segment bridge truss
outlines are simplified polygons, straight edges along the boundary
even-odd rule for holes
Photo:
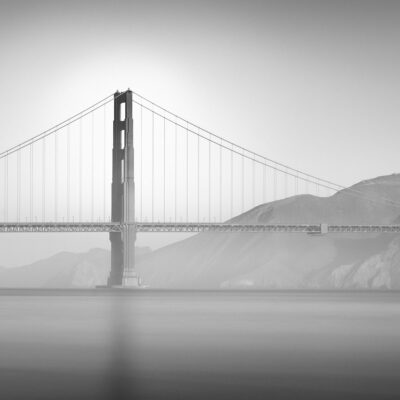
[[[339,225],[317,224],[242,224],[220,223],[140,223],[126,224],[101,222],[77,223],[72,222],[70,223],[0,223],[0,233],[51,233],[60,232],[64,233],[73,232],[83,232],[104,233],[123,232],[128,226],[138,233],[190,233],[213,232],[230,233],[235,232],[246,233],[304,233],[308,234],[353,233],[400,233],[400,225]]]

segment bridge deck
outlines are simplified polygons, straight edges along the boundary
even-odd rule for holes
[[[311,225],[307,224],[241,224],[219,223],[160,223],[138,222],[134,224],[137,232],[182,232],[186,233],[209,232],[249,232],[302,233],[314,234],[329,233],[400,233],[400,225],[337,225],[315,224]],[[6,223],[0,223],[0,232],[6,233],[61,232],[120,232],[124,230],[125,225],[110,222],[86,223],[78,223],[70,222],[66,223],[56,222],[53,223],[49,222],[42,223],[38,222],[32,223],[23,223],[10,222]]]

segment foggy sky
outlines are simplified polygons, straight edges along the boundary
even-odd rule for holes
[[[363,179],[399,171],[399,137],[400,3],[396,1],[115,1],[0,1],[0,149],[4,150],[34,135],[114,91],[131,88],[211,131],[278,161],[340,184],[349,185]],[[14,246],[18,238],[1,239],[0,251]],[[96,236],[87,246],[109,244],[105,235],[100,239]],[[71,249],[79,248],[78,241],[69,236]]]

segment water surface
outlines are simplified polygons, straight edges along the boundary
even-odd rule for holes
[[[80,291],[2,290],[0,294],[0,398],[10,399],[186,399],[400,399],[400,293],[374,292],[264,292],[112,291],[102,290]]]

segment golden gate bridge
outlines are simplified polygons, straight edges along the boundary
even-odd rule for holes
[[[238,224],[235,217],[261,204],[303,194],[328,197],[335,193],[358,197],[380,206],[400,208],[400,203],[387,198],[369,196],[354,188],[348,188],[280,163],[225,139],[173,113],[135,92],[128,90],[110,95],[53,127],[7,150],[0,153],[0,186],[4,195],[0,198],[0,232],[109,232],[111,244],[111,270],[108,285],[136,285],[137,279],[134,268],[136,233],[144,232],[268,232],[320,234],[329,233],[400,233],[400,225],[327,225],[324,221],[287,224]]]

